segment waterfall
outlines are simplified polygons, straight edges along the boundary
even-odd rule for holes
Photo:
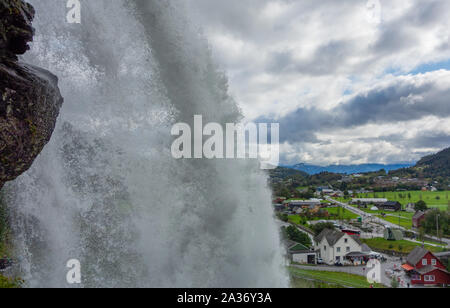
[[[207,41],[190,21],[182,1],[152,0],[104,0],[82,1],[82,24],[66,23],[66,0],[29,0],[37,12],[34,24],[36,35],[32,47],[22,60],[47,69],[58,76],[60,89],[65,100],[53,137],[28,172],[6,186],[16,257],[19,261],[20,274],[28,287],[66,287],[67,261],[76,258],[81,262],[82,287],[286,287],[289,283],[284,267],[285,263],[277,226],[274,220],[266,173],[260,170],[257,162],[250,160],[176,160],[172,158],[170,130],[173,124],[180,122],[192,123],[194,114],[203,114],[204,121],[222,123],[239,122],[242,117],[239,108],[228,92],[227,78],[214,63]]]

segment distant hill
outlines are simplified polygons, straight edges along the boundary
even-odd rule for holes
[[[428,178],[432,179],[443,178],[448,179],[450,176],[450,147],[438,153],[427,156],[423,158],[413,167],[392,172],[392,174],[400,174],[407,173],[411,176],[422,178]]]
[[[360,173],[375,172],[379,171],[383,169],[387,171],[387,172],[404,168],[408,168],[415,165],[413,164],[391,164],[387,165],[381,164],[371,164],[349,165],[332,165],[323,167],[321,166],[306,164],[298,164],[296,165],[286,167],[289,168],[305,172],[310,175],[319,174],[323,172],[337,173],[342,174],[353,174]]]
[[[290,177],[304,178],[308,178],[309,176],[310,175],[305,172],[301,171],[290,168],[280,167],[275,168],[277,169],[270,170],[270,176],[271,178],[275,178],[284,179]]]

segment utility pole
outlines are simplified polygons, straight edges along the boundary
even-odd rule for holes
[[[437,230],[437,238],[438,236],[440,243],[441,241],[441,240],[439,232],[439,220],[440,214],[437,214],[436,218]]]

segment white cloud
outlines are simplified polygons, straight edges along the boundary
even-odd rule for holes
[[[284,117],[290,114],[309,109],[326,112],[339,110],[351,99],[351,95],[360,94],[375,85],[392,84],[410,81],[412,89],[420,87],[419,83],[434,83],[434,92],[449,93],[449,82],[438,82],[443,73],[437,72],[426,77],[400,76],[424,64],[450,60],[450,2],[445,0],[415,0],[381,1],[381,24],[373,23],[367,16],[366,0],[228,0],[186,0],[195,20],[203,29],[212,46],[214,56],[230,77],[230,92],[240,104],[247,119]],[[370,132],[366,128],[370,125],[364,122],[335,130],[326,137],[328,144],[323,143],[323,134],[318,127],[309,133],[318,138],[303,139],[300,126],[297,140],[286,139],[290,144],[285,147],[284,155],[300,161],[343,162],[354,162],[374,160],[374,162],[399,161],[418,158],[422,148],[411,146],[400,147],[387,140],[378,141],[370,138],[376,132],[380,132],[379,138],[395,135],[402,131],[402,126],[409,127],[407,140],[412,140],[420,135],[423,142],[428,131],[430,140],[436,140],[435,127],[421,131],[420,128],[435,120],[429,110],[429,105],[437,106],[436,102],[429,102],[430,96],[412,92],[408,94],[402,93],[398,102],[379,106],[389,107],[389,123],[378,124]],[[410,109],[417,110],[411,121],[402,117],[402,107],[407,115]],[[449,131],[441,130],[440,140],[445,141],[436,143],[436,148],[446,142],[445,135],[450,136]],[[364,141],[360,132],[368,132]],[[357,102],[352,107],[359,109]],[[333,140],[339,140],[338,146]]]

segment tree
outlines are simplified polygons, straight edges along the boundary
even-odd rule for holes
[[[349,199],[349,197],[350,195],[348,190],[345,190],[344,193],[344,197],[345,199]]]
[[[441,212],[438,208],[428,212],[422,224],[424,228],[426,233],[433,234],[437,236],[439,235],[436,233],[441,233],[445,236],[450,234],[450,212]],[[440,232],[436,231],[438,227]],[[437,224],[439,221],[439,227]]]
[[[399,283],[397,277],[393,276],[395,277],[392,277],[391,283],[391,287],[393,288],[397,288],[399,287]]]
[[[425,240],[425,229],[422,225],[422,227],[420,227],[419,232],[419,241],[424,242]]]
[[[319,223],[312,226],[312,229],[316,235],[318,235],[325,229],[329,229],[334,230],[335,228],[333,223],[329,222],[327,223]]]
[[[305,246],[309,247],[313,246],[310,238],[307,234],[300,231],[295,227],[294,226],[290,226],[286,228],[285,227],[285,231],[287,236],[290,240],[301,244]]]
[[[287,214],[285,213],[279,213],[278,216],[279,219],[284,222],[288,222],[289,218]]]
[[[418,201],[415,205],[415,210],[418,211],[426,211],[428,208],[426,202],[425,202],[422,200]]]

